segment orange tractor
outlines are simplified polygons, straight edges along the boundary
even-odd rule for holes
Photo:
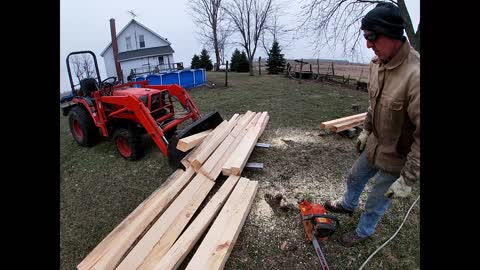
[[[132,82],[125,83],[118,81],[116,77],[111,77],[101,80],[95,54],[90,51],[71,52],[66,59],[68,73],[72,92],[69,96],[62,99],[60,105],[64,116],[68,116],[71,133],[78,144],[82,146],[94,146],[99,140],[100,136],[112,139],[115,144],[119,154],[128,160],[136,160],[143,156],[142,135],[148,134],[172,166],[177,167],[181,165],[180,160],[187,154],[175,149],[179,139],[213,128],[220,124],[223,120],[218,112],[213,112],[202,115],[185,89],[176,84],[168,85],[149,85],[148,81]],[[70,68],[69,57],[79,54],[89,54],[93,57],[96,74],[96,78],[84,78],[79,81],[79,88],[75,89]],[[174,101],[178,101],[183,109],[182,115],[175,114]],[[177,126],[191,118],[191,123],[181,130],[177,130]]]

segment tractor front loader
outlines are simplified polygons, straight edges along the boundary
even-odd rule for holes
[[[142,135],[148,133],[164,156],[168,158],[169,164],[176,168],[181,166],[180,160],[187,154],[176,149],[177,143],[179,139],[213,128],[220,124],[223,120],[218,112],[212,112],[202,115],[185,89],[176,84],[168,85],[149,85],[148,81],[132,82],[125,83],[118,81],[116,77],[111,77],[101,80],[95,54],[90,51],[71,52],[67,57],[66,62],[72,93],[67,97],[62,99],[60,105],[64,116],[68,116],[71,133],[78,144],[82,146],[92,146],[96,144],[101,136],[112,139],[115,144],[119,154],[127,160],[136,160],[143,156]],[[70,57],[79,54],[89,54],[93,57],[96,74],[96,78],[85,78],[80,80],[75,90],[70,68]],[[174,99],[180,103],[185,112],[180,116],[176,114],[174,106]],[[177,130],[177,126],[191,118],[191,123],[181,130]]]

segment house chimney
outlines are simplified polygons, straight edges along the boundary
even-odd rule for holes
[[[110,20],[111,37],[112,41],[112,43],[113,55],[116,69],[117,77],[118,80],[123,82],[123,73],[121,69],[120,63],[118,61],[118,47],[116,34],[115,21],[112,17]]]

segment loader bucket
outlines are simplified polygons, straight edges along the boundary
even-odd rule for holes
[[[183,152],[177,149],[178,140],[210,129],[213,129],[221,123],[222,123],[223,119],[218,112],[210,112],[203,115],[198,120],[193,122],[182,130],[178,130],[174,136],[170,139],[168,147],[168,161],[170,165],[174,168],[181,168],[185,169],[180,161],[189,153],[187,152]]]

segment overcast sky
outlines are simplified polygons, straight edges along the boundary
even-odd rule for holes
[[[175,62],[184,62],[184,66],[189,66],[193,54],[199,54],[202,47],[195,34],[194,25],[187,9],[188,0],[138,0],[134,1],[128,0],[60,0],[60,92],[70,91],[68,76],[66,69],[65,59],[70,52],[82,50],[91,50],[96,54],[102,78],[106,76],[103,58],[99,55],[111,40],[109,21],[111,17],[115,19],[117,33],[133,18],[127,11],[132,9],[138,16],[136,20],[170,41],[175,52],[174,57]],[[343,57],[341,51],[315,51],[307,39],[299,39],[283,50],[286,58],[315,58],[342,59],[351,60]],[[415,29],[420,19],[420,0],[405,0]],[[285,9],[292,15],[298,8],[298,0],[285,2]],[[372,51],[364,49],[363,54],[363,62],[374,56]],[[257,49],[256,58],[266,55],[263,51]],[[226,54],[229,60],[232,53],[230,49]],[[293,18],[286,13],[284,18]],[[212,52],[211,59],[215,58]]]

